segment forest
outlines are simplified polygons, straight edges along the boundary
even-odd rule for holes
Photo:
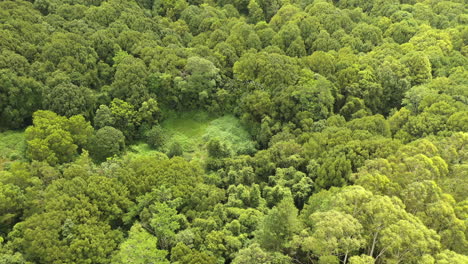
[[[444,264],[468,264],[468,4],[463,0],[16,0],[0,2],[0,264]]]

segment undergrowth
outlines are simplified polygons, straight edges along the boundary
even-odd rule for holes
[[[25,140],[25,136],[23,131],[8,131],[0,133],[0,160],[4,161],[23,160],[26,146]]]
[[[210,115],[205,112],[194,111],[175,114],[173,114],[161,123],[162,130],[166,139],[165,144],[156,150],[152,149],[148,144],[140,143],[130,146],[130,150],[137,155],[152,155],[158,151],[167,153],[171,145],[176,143],[180,144],[183,150],[183,155],[186,159],[195,160],[204,160],[207,156],[206,144],[212,139],[216,138],[227,144],[227,146],[231,149],[233,154],[250,154],[255,152],[255,144],[250,135],[243,127],[238,119],[231,115],[226,115],[218,118]]]

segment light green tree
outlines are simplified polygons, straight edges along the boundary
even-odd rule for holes
[[[168,252],[164,250],[157,249],[157,245],[158,239],[143,228],[141,224],[137,222],[130,229],[128,238],[124,242],[120,244],[119,249],[113,258],[114,263],[120,263],[122,264],[127,263],[144,264],[148,263],[161,264],[168,264],[169,262],[166,258]]]
[[[78,148],[86,147],[93,130],[89,123],[81,116],[74,116],[69,119],[58,115],[50,111],[45,111],[41,110],[34,113],[33,118],[33,125],[26,129],[27,149],[27,154],[31,159],[41,161],[46,161],[50,164],[62,163],[71,161],[77,153]]]
[[[389,226],[382,230],[382,236],[380,243],[381,252],[376,257],[376,259],[381,258],[387,261],[404,262],[408,262],[408,263],[420,261],[424,256],[426,254],[432,255],[440,249],[439,237],[434,230],[429,229],[425,226],[417,219],[415,218],[408,220],[401,220]]]
[[[256,240],[259,242],[260,246],[267,250],[281,252],[281,251],[286,252],[290,246],[290,241],[295,233],[299,231],[300,227],[300,223],[297,218],[297,209],[294,205],[293,199],[289,196],[286,196],[278,205],[272,208],[262,221],[259,228],[256,233]]]
[[[365,241],[362,235],[362,226],[357,219],[350,215],[333,210],[323,212],[318,212],[311,215],[310,219],[312,227],[310,237],[305,238],[302,247],[305,251],[310,251],[319,256],[327,256],[334,255],[338,257],[343,257],[343,263],[346,263],[349,256],[360,249],[365,245]]]

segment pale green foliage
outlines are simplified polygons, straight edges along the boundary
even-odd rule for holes
[[[454,252],[447,250],[445,250],[440,253],[436,255],[435,259],[436,259],[435,263],[438,264],[462,264],[467,262],[468,261],[468,257],[465,255],[458,254]]]
[[[353,256],[349,259],[349,263],[352,264],[374,264],[375,260],[370,256],[366,255],[362,255],[360,256]]]
[[[284,264],[288,264],[293,262],[288,256],[280,254],[281,253],[276,252],[272,254],[269,252],[265,252],[258,244],[254,243],[247,248],[241,249],[236,255],[232,263],[235,264],[248,264],[253,263]]]
[[[346,260],[349,254],[358,250],[364,246],[365,241],[361,234],[363,228],[357,219],[350,215],[341,213],[337,211],[332,210],[325,212],[319,212],[312,214],[309,218],[311,222],[312,228],[310,237],[305,238],[302,247],[305,251],[311,251],[320,256],[326,256],[330,255],[343,256]]]
[[[157,245],[158,239],[154,236],[149,233],[144,229],[140,223],[135,223],[130,229],[128,238],[120,245],[118,250],[114,257],[114,263],[120,263],[124,264],[128,263],[143,264],[149,263],[160,264],[167,264],[170,262],[165,258],[168,253],[166,251],[157,249]]]
[[[415,262],[421,259],[426,254],[433,254],[440,248],[439,237],[434,230],[429,229],[420,223],[418,219],[413,219],[409,220],[402,220],[390,225],[382,231],[382,238],[380,242],[380,245],[383,250],[383,254],[381,257],[389,261],[406,262]]]

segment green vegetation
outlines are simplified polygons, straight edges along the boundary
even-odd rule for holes
[[[0,0],[0,264],[117,263],[236,264],[468,264],[468,5],[462,0],[96,0]]]
[[[228,115],[211,121],[205,131],[202,138],[206,142],[212,139],[217,139],[226,144],[228,148],[232,150],[233,154],[237,155],[242,154],[252,154],[256,151],[255,147],[255,143],[251,140],[251,136],[243,127],[239,120],[232,115]]]
[[[20,131],[9,131],[0,133],[0,157],[3,161],[8,160],[22,160],[24,157],[24,153],[26,148],[24,132]]]
[[[127,155],[131,155],[133,154],[147,156],[160,153],[160,152],[156,150],[146,143],[137,143],[139,144],[135,144],[128,147],[127,151]]]
[[[189,112],[168,119],[161,123],[161,126],[164,134],[167,139],[164,147],[167,148],[176,142],[180,144],[184,153],[191,154],[196,156],[196,153],[203,151],[204,145],[203,136],[209,124],[213,117],[209,117],[207,113],[199,112]]]
[[[182,147],[183,153],[185,158],[203,160],[207,158],[207,143],[212,139],[216,138],[227,144],[228,148],[235,154],[251,154],[255,152],[255,144],[250,135],[243,127],[243,126],[237,118],[231,115],[228,115],[217,118],[205,112],[185,112],[169,118],[161,123],[162,132],[165,140],[164,145],[159,148],[162,151],[168,151],[171,145],[177,142]]]

